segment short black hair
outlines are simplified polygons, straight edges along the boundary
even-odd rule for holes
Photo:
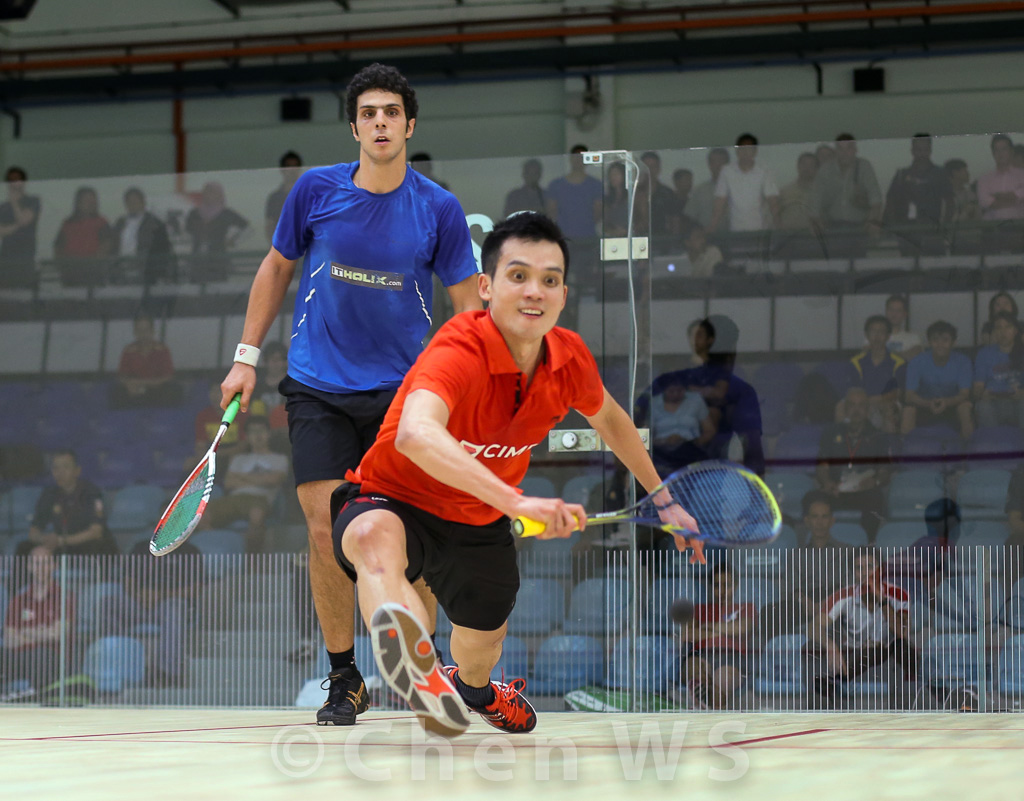
[[[580,143],[573,146],[570,150],[570,154],[577,154],[589,151],[589,147],[585,144]]]
[[[4,181],[9,182],[13,180],[27,181],[27,174],[25,170],[18,166],[11,166],[6,169]],[[16,174],[21,177],[16,179],[12,178],[12,174]]]
[[[432,158],[429,153],[424,151],[420,151],[411,155],[409,158],[410,163],[427,162],[432,162]]]
[[[731,161],[731,156],[729,152],[726,148],[721,147],[717,147],[710,150],[708,154],[709,157],[715,155],[724,156],[727,162]]]
[[[938,320],[929,325],[926,331],[926,339],[930,340],[934,336],[938,336],[944,334],[950,335],[955,343],[957,336],[957,328],[952,324],[943,320]]]
[[[848,132],[844,132],[837,135],[835,139],[836,142],[847,141],[856,141],[854,136]]]
[[[893,294],[888,297],[885,302],[886,307],[893,302],[899,302],[903,306],[904,310],[909,313],[909,304],[908,299],[905,295]]]
[[[688,335],[697,328],[702,328],[707,336],[713,340],[716,335],[715,327],[708,318],[703,318],[692,321],[688,326],[687,331]],[[694,226],[691,231],[699,228],[699,226]]]
[[[123,197],[125,203],[130,195],[136,195],[145,203],[145,195],[141,189],[137,187],[133,186],[125,190]]]
[[[77,466],[80,464],[76,453],[73,449],[67,448],[59,448],[51,453],[51,462],[58,457],[62,456],[66,456],[70,457],[73,463]]]
[[[641,156],[641,161],[645,161],[649,159],[653,160],[660,165],[661,159],[657,152],[653,151],[645,151]]]
[[[303,162],[301,156],[296,152],[292,150],[289,150],[282,155],[279,160],[279,166],[283,168],[286,166],[286,162],[292,160],[298,162],[298,166],[302,166]]]
[[[346,113],[351,124],[356,124],[358,97],[366,92],[376,90],[394,93],[401,96],[407,121],[415,119],[418,113],[418,104],[415,93],[406,79],[395,67],[374,63],[362,69],[353,76],[346,89]]]
[[[988,307],[990,320],[994,319],[996,313],[994,309],[996,301],[1001,297],[1006,297],[1010,302],[1012,310],[1012,316],[1016,318],[1019,314],[1019,310],[1017,302],[1010,293],[1004,290],[1001,290],[992,296],[989,301]]]
[[[752,133],[743,133],[736,139],[736,146],[758,146],[758,140]]]
[[[827,505],[831,515],[834,511],[834,500],[829,494],[822,490],[818,489],[814,489],[807,492],[802,499],[802,514],[805,518],[809,514],[811,506],[817,503]]]
[[[1013,141],[1008,135],[1004,134],[997,134],[992,137],[990,144],[990,149],[994,150],[994,147],[998,142],[1003,141],[1007,143],[1012,149],[1013,145]]]
[[[967,165],[965,161],[959,158],[955,158],[945,161],[944,168],[947,173],[952,173],[960,169],[966,169]]]
[[[684,168],[677,168],[673,173],[673,180],[685,174],[690,175],[691,179],[693,177],[693,173],[690,169]]]
[[[892,323],[883,315],[871,315],[866,319],[864,326],[864,332],[866,335],[870,326],[877,323],[882,324],[886,327],[887,334],[891,335],[892,331]]]
[[[524,211],[514,214],[497,224],[484,240],[481,252],[482,271],[493,279],[500,253],[505,242],[510,239],[518,239],[531,242],[552,242],[557,244],[562,252],[564,263],[563,281],[567,278],[569,267],[569,251],[565,238],[557,224],[545,215],[535,212]]]

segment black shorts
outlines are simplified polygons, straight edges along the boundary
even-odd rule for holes
[[[290,441],[292,448],[292,462],[296,485],[321,480],[342,480],[349,469],[354,470],[374,442],[396,390],[371,391],[348,394],[327,393],[307,386],[287,375],[279,385],[279,391],[285,397]]]
[[[359,515],[372,510],[388,510],[400,518],[405,528],[408,565],[406,576],[410,583],[422,575],[452,624],[483,631],[499,629],[512,612],[520,585],[515,546],[508,518],[503,516],[493,523],[483,526],[473,526],[445,520],[406,503],[385,496],[359,494],[356,487],[342,486],[337,489],[331,499],[332,516],[336,514],[333,529],[334,550],[337,561],[354,582],[357,578],[353,565],[342,553],[341,541],[346,527]]]

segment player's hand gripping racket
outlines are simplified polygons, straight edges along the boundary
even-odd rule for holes
[[[172,551],[183,543],[196,528],[204,512],[213,488],[216,468],[216,451],[223,437],[235,418],[240,406],[241,393],[235,395],[225,410],[219,429],[208,451],[175,495],[161,517],[151,538],[150,551],[154,556],[160,556]]]
[[[758,476],[740,465],[724,461],[706,461],[693,464],[674,473],[636,504],[620,510],[588,516],[587,526],[623,522],[630,522],[660,528],[671,533],[701,540],[707,544],[731,546],[769,542],[778,535],[782,520],[778,505],[770,490]],[[671,504],[653,500],[657,495],[664,499],[663,491],[667,491],[674,502],[683,507],[698,523],[701,532],[694,533],[663,521],[660,512]],[[521,517],[513,521],[513,531],[523,537],[534,536],[546,530],[543,523]]]

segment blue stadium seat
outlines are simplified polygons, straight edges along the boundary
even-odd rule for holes
[[[195,532],[188,540],[202,553],[204,573],[208,579],[219,579],[241,565],[241,557],[245,552],[245,539],[242,533],[229,529],[208,529]]]
[[[929,686],[947,689],[953,689],[966,686],[976,686],[981,674],[978,669],[977,637],[973,634],[936,634],[925,645],[922,656],[922,678]]]
[[[502,652],[498,662],[491,674],[490,679],[507,682],[512,679],[521,677],[526,678],[529,673],[529,651],[523,640],[514,636],[506,635],[502,648]]]
[[[768,603],[775,603],[778,599],[778,589],[776,583],[769,575],[747,575],[739,578],[734,600],[738,603],[752,604],[759,610]]]
[[[771,468],[772,472],[786,471],[810,473],[814,471],[819,450],[820,437],[823,427],[819,425],[798,424],[783,432],[779,437],[776,444]],[[790,464],[780,464],[776,462],[793,462]]]
[[[533,539],[528,548],[520,552],[519,559],[523,575],[530,577],[570,577],[572,572],[573,556],[572,552],[582,536],[578,531],[569,537],[546,540]]]
[[[672,638],[663,636],[640,636],[636,638],[637,660],[637,676],[640,693],[661,693],[666,691],[670,685],[678,683],[680,676],[680,646]],[[629,638],[621,638],[614,646],[610,663],[607,683],[609,687],[617,689],[628,689],[633,686],[634,676],[630,654]]]
[[[562,624],[565,614],[564,592],[560,583],[550,579],[527,579],[522,580],[515,607],[509,619],[509,630],[517,635],[547,635]]]
[[[876,535],[875,544],[879,548],[901,548],[908,547],[927,534],[927,528],[924,522],[922,513],[922,519],[918,521],[912,520],[888,522],[882,525]]]
[[[557,496],[555,485],[550,479],[542,476],[526,476],[519,485],[524,495],[539,497],[552,498]]]
[[[115,636],[101,638],[90,645],[86,651],[83,663],[83,672],[89,676],[95,684],[98,691],[108,693],[116,693],[127,687],[135,686],[143,680],[145,669],[145,657],[143,644],[135,638]]]
[[[1007,598],[1002,603],[999,610],[994,619],[1001,624],[1019,632],[1024,632],[1024,577],[1017,580],[1011,588]]]
[[[0,532],[9,532],[13,534],[20,534],[28,531],[34,514],[36,505],[43,490],[40,486],[17,486],[0,496]]]
[[[973,469],[962,476],[958,484],[957,499],[963,519],[992,518],[1003,518],[1011,474],[1005,469]]]
[[[1024,694],[1024,635],[1015,635],[1004,642],[999,653],[996,674],[996,687],[1001,694],[1017,696],[1018,705],[1020,701],[1020,697]]]
[[[623,625],[627,620],[628,597],[620,582],[599,578],[590,578],[579,583],[572,590],[568,612],[562,626],[562,631],[567,634],[582,635],[603,635],[616,623]]]
[[[604,486],[604,476],[600,473],[586,473],[588,474],[577,475],[567,481],[562,491],[562,498],[568,502],[581,504],[590,511],[600,511],[603,505],[603,498],[601,494]]]
[[[1007,524],[1001,521],[989,520],[973,520],[962,523],[961,532],[956,544],[961,547],[986,546],[1001,546],[1005,545],[1010,533]]]
[[[802,501],[804,496],[817,487],[816,481],[807,474],[795,472],[785,472],[769,471],[763,479],[774,495],[784,515],[789,518],[796,520],[802,519]]]
[[[922,467],[923,463],[940,462],[945,455],[959,455],[963,450],[958,432],[949,426],[939,425],[937,426],[925,426],[916,428],[903,437],[901,455],[908,459],[908,467]],[[936,457],[931,459],[926,457]]]
[[[806,636],[800,634],[776,635],[766,644],[761,662],[759,673],[754,683],[755,690],[761,695],[770,696],[784,695],[789,696],[799,695],[804,692],[803,673],[803,648],[807,641]]]
[[[794,399],[797,387],[803,376],[803,369],[797,364],[789,362],[760,365],[755,373],[752,383],[760,401],[763,432],[769,436],[779,434],[790,422],[790,407]]]
[[[981,467],[1003,467],[1011,469],[1024,460],[1024,431],[1014,426],[994,426],[975,429],[969,444],[969,450],[972,455],[972,464]]]
[[[923,520],[926,507],[933,501],[945,497],[942,474],[933,470],[912,469],[902,472],[898,472],[893,475],[890,483],[888,507],[888,516],[892,519],[918,519]]]
[[[834,539],[851,546],[867,546],[869,543],[868,537],[862,526],[857,523],[849,522],[836,522],[831,529],[831,534]]]
[[[112,615],[123,609],[127,597],[121,582],[99,582],[82,586],[77,593],[77,628],[80,633],[91,633],[99,629],[105,631],[123,630],[117,620],[111,619]]]
[[[978,603],[978,588],[976,576],[953,574],[945,578],[935,590],[933,625],[936,632],[972,632],[977,631],[979,619],[984,623],[986,605],[994,611],[999,609],[1002,603],[1001,589],[998,582],[991,582],[990,587],[990,596],[981,607]]]
[[[112,531],[138,531],[155,527],[169,500],[166,489],[151,485],[140,484],[125,487],[115,492],[108,512],[107,525]]]
[[[561,695],[584,686],[602,683],[604,676],[604,658],[601,643],[593,637],[581,636],[557,635],[547,639],[541,644],[534,661],[533,677],[529,683],[529,690],[539,695]]]

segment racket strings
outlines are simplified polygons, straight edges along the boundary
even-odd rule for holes
[[[692,470],[670,479],[665,486],[675,500],[695,518],[705,539],[737,543],[764,541],[766,527],[773,530],[777,524],[771,509],[766,503],[761,491],[751,479],[733,469],[713,468],[705,470]],[[656,524],[660,521],[657,506],[649,496],[640,503],[638,516],[648,518]]]
[[[207,462],[182,489],[166,515],[165,519],[154,536],[153,543],[155,547],[160,548],[173,542],[186,533],[189,527],[195,519],[203,498],[209,476],[209,465]]]

